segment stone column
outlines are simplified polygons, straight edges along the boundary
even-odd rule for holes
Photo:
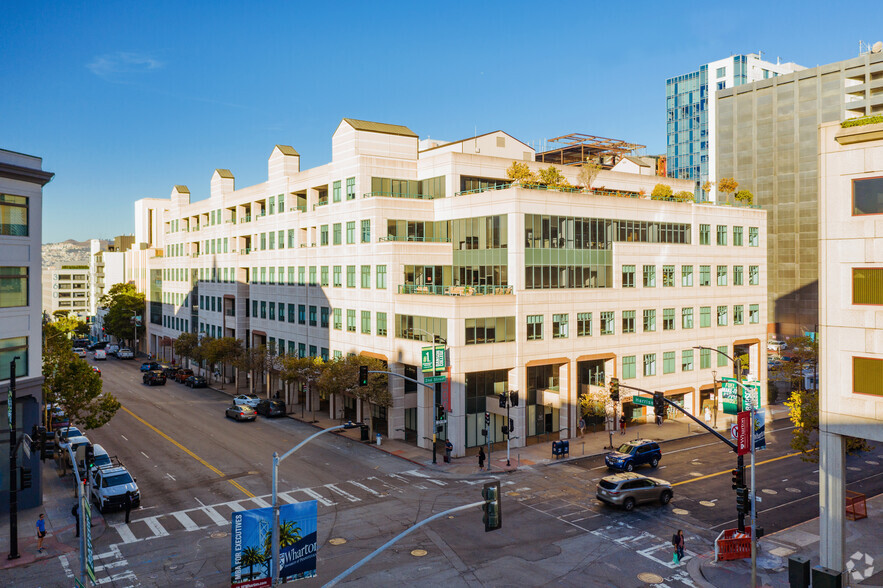
[[[819,465],[820,539],[819,548],[821,565],[834,570],[843,571],[844,567],[845,537],[845,444],[843,436],[819,430]]]
[[[389,438],[403,440],[405,439],[405,423],[404,380],[398,377],[393,376],[388,378],[388,385],[390,393],[392,397],[392,405],[388,408]],[[390,362],[388,368],[390,372],[403,375],[403,364],[395,362]]]

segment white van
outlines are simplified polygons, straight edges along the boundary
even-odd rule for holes
[[[106,360],[107,358],[107,352],[103,349],[95,349],[93,358],[95,361],[102,360]]]

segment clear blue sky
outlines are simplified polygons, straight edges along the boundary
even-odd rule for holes
[[[43,157],[44,168],[57,174],[45,190],[43,242],[112,236],[133,231],[133,201],[145,197],[168,197],[173,184],[188,184],[195,200],[206,198],[214,168],[231,168],[240,188],[266,179],[266,161],[274,144],[291,144],[302,154],[302,169],[330,161],[331,135],[343,116],[406,125],[422,137],[452,140],[500,128],[529,143],[576,131],[646,144],[650,153],[665,152],[664,80],[733,53],[764,51],[764,57],[814,66],[857,56],[858,42],[883,40],[883,2],[858,2],[854,11],[829,2],[492,2],[288,2],[4,2],[0,27],[0,147]]]

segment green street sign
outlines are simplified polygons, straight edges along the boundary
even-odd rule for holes
[[[651,398],[636,395],[632,397],[632,403],[636,405],[643,406],[653,406],[653,399]]]
[[[446,363],[445,347],[440,345],[432,347],[425,347],[421,349],[421,358],[422,370],[423,372],[444,371]],[[433,350],[435,362],[433,367]]]
[[[735,378],[724,377],[722,380],[722,386],[720,390],[724,413],[734,415],[738,412],[737,407],[739,387]],[[742,382],[744,388],[740,391],[745,394],[743,410],[751,410],[752,404],[756,408],[760,408],[760,383]]]
[[[445,375],[440,375],[438,376],[428,376],[424,378],[424,383],[429,384],[443,383],[447,380]]]

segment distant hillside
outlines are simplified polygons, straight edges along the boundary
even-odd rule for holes
[[[90,256],[90,246],[89,241],[78,241],[70,239],[65,241],[57,243],[47,243],[42,245],[42,268],[46,268],[72,264],[83,265],[88,265]],[[102,240],[102,244],[106,245],[113,242],[106,240]]]

